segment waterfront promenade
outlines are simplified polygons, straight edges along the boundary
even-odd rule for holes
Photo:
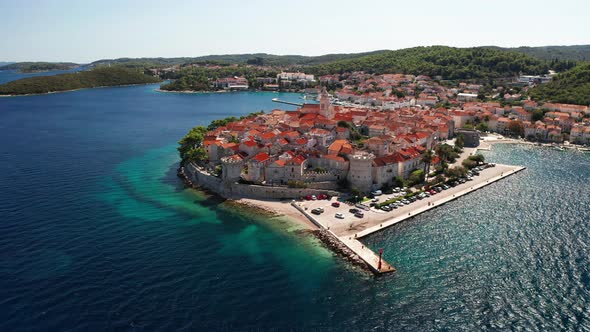
[[[384,273],[396,270],[388,262],[382,262],[382,268],[378,270],[378,255],[359,241],[364,237],[396,224],[449,202],[525,169],[526,167],[506,165],[497,165],[496,167],[484,169],[479,176],[474,177],[472,181],[468,181],[432,196],[388,212],[371,208],[369,211],[364,211],[364,218],[358,218],[352,215],[348,210],[353,207],[342,202],[340,207],[334,207],[330,204],[335,201],[335,197],[330,201],[306,201],[293,203],[295,207],[320,228],[327,230],[360,257],[375,273]],[[325,212],[319,215],[309,213],[313,208],[323,207]],[[336,213],[344,214],[344,219],[335,218]],[[384,201],[391,195],[382,195],[379,200]]]

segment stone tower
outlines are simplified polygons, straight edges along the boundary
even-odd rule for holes
[[[326,87],[323,87],[320,96],[320,114],[322,115],[328,119],[333,119],[334,115],[333,112],[333,108],[330,104],[329,96],[325,88]]]
[[[347,179],[351,187],[356,188],[364,192],[369,192],[372,188],[373,181],[372,174],[372,163],[376,156],[371,153],[357,153],[349,157],[350,166],[348,174]]]
[[[222,170],[222,178],[224,182],[229,183],[237,181],[240,179],[242,170],[244,165],[243,159],[236,155],[227,157],[221,158]]]

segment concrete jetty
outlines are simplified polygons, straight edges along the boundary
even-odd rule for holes
[[[303,105],[303,103],[299,103],[286,101],[279,100],[278,98],[273,98],[272,101],[277,103],[281,103],[284,104],[297,106],[302,107]]]
[[[396,271],[394,267],[383,259],[381,263],[381,269],[379,269],[379,255],[368,248],[360,241],[362,238],[442,205],[521,171],[526,167],[499,164],[494,167],[483,170],[478,177],[473,177],[473,181],[468,181],[432,196],[389,212],[371,208],[369,211],[365,211],[365,215],[362,219],[351,215],[348,211],[352,206],[342,203],[339,208],[331,206],[332,202],[324,200],[297,202],[291,204],[300,211],[317,226],[329,232],[366,263],[373,272],[378,274]],[[326,212],[320,215],[311,214],[307,212],[322,206]],[[345,220],[335,218],[335,213],[345,214]]]

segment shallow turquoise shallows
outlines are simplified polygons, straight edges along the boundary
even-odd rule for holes
[[[535,147],[499,145],[484,154],[490,161],[526,165],[526,170],[364,240],[369,247],[385,249],[385,256],[399,271],[378,278],[350,266],[288,220],[255,216],[219,199],[185,189],[176,175],[177,162],[176,143],[193,125],[206,124],[213,119],[282,107],[270,99],[301,100],[299,95],[270,93],[172,94],[154,92],[156,85],[97,89],[42,96],[0,98],[0,331],[131,331],[294,330],[353,331],[376,330],[582,330],[590,328],[590,155]]]

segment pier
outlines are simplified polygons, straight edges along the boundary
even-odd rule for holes
[[[366,263],[374,273],[381,274],[395,271],[394,266],[382,259],[381,268],[379,268],[379,256],[361,242],[362,238],[374,233],[411,218],[449,202],[526,169],[525,167],[499,164],[495,167],[485,169],[472,181],[468,181],[432,196],[388,212],[372,208],[368,211],[364,211],[366,215],[362,218],[356,218],[347,211],[351,206],[344,203],[338,208],[330,206],[333,201],[313,201],[293,202],[292,205],[300,211],[317,226],[321,229],[326,230]],[[325,212],[319,216],[308,212],[317,207],[323,207]],[[337,212],[346,214],[345,220],[334,218]]]
[[[284,104],[297,106],[302,107],[303,105],[303,103],[298,103],[286,101],[279,100],[278,98],[273,98],[272,101],[277,103],[281,103]]]

